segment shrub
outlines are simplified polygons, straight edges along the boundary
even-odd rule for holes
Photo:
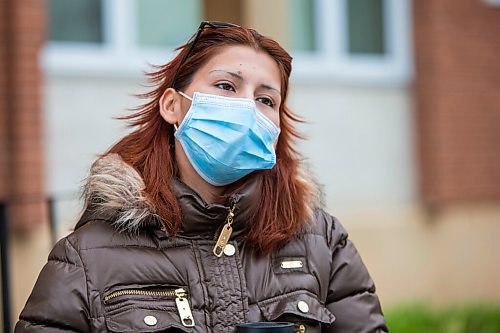
[[[500,333],[500,305],[468,305],[459,307],[455,307],[436,309],[429,306],[419,304],[417,305],[408,305],[399,307],[386,311],[385,316],[391,333],[494,333]]]

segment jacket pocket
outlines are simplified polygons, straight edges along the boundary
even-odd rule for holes
[[[189,295],[187,288],[179,287],[172,287],[153,285],[145,286],[133,286],[112,291],[107,292],[103,297],[103,301],[105,312],[106,324],[109,331],[118,333],[133,332],[191,332],[195,324],[191,309],[189,302]]]
[[[316,295],[307,291],[302,290],[278,296],[259,302],[258,305],[265,320],[270,321],[282,321],[295,323],[296,331],[301,333],[306,332],[308,333],[321,332],[321,326],[325,325],[329,326],[335,321],[335,317],[318,299]]]

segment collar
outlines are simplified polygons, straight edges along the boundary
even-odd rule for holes
[[[172,186],[174,192],[177,197],[183,213],[183,219],[182,228],[180,234],[187,237],[212,239],[218,235],[220,230],[225,223],[230,210],[234,207],[234,214],[232,226],[233,230],[232,237],[237,237],[244,234],[257,209],[259,203],[257,199],[260,192],[260,177],[250,177],[240,189],[228,197],[225,204],[210,204],[203,200],[200,195],[179,179],[174,179]]]
[[[74,229],[78,229],[89,221],[98,219],[106,221],[114,225],[120,231],[135,233],[143,229],[153,229],[158,236],[164,237],[168,236],[161,228],[160,218],[155,214],[154,206],[149,201],[143,190],[145,186],[143,179],[135,169],[122,160],[118,154],[109,154],[95,161],[90,170],[90,174],[85,183],[83,190],[83,196],[85,200],[85,211]],[[194,238],[213,239],[225,223],[230,208],[235,204],[233,223],[233,237],[241,236],[247,230],[248,224],[258,209],[261,184],[260,177],[250,175],[235,193],[229,196],[224,204],[210,204],[204,201],[200,195],[179,179],[173,179],[172,188],[179,201],[183,215],[183,222],[179,234],[185,237]]]

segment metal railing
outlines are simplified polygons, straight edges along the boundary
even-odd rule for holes
[[[11,317],[10,300],[9,277],[9,268],[8,237],[9,233],[8,231],[7,210],[6,203],[0,202],[0,248],[1,268],[0,272],[1,274],[1,283],[2,305],[2,310],[3,332],[11,332]]]
[[[50,196],[38,195],[19,197],[4,202],[0,201],[0,258],[1,264],[0,269],[2,304],[2,314],[1,318],[3,323],[3,332],[7,333],[12,331],[11,315],[12,315],[10,288],[10,273],[9,269],[10,265],[9,240],[10,228],[12,224],[9,221],[9,214],[8,210],[10,205],[14,203],[25,203],[42,202],[47,204],[48,212],[48,219],[50,230],[51,245],[54,245],[58,239],[57,231],[58,227],[56,215],[56,203],[60,201],[69,200],[76,200],[78,197],[76,193],[70,192]]]

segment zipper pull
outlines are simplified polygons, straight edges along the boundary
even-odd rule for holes
[[[224,249],[230,238],[232,233],[232,226],[234,215],[234,211],[236,207],[236,206],[235,202],[230,209],[226,218],[225,224],[223,227],[213,250],[213,254],[218,257],[221,257],[223,253]]]
[[[175,290],[176,299],[175,300],[180,319],[184,327],[194,327],[195,325],[191,310],[190,308],[188,299],[186,297],[187,293],[186,292],[183,288],[180,288]]]

